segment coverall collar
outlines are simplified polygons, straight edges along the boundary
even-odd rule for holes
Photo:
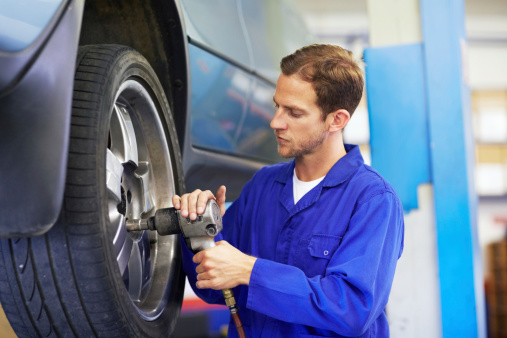
[[[334,187],[346,181],[364,162],[357,145],[353,145],[345,144],[346,155],[339,159],[330,170],[322,182],[309,192],[295,205],[293,197],[293,183],[292,176],[294,172],[295,164],[295,160],[292,160],[288,166],[278,174],[276,181],[285,185],[279,199],[280,202],[289,213],[290,217],[314,204],[319,198],[323,187]]]
[[[341,158],[337,161],[326,175],[326,176],[322,182],[322,186],[327,187],[331,187],[336,186],[347,180],[364,162],[358,146],[350,144],[345,144],[346,155]],[[292,180],[292,176],[295,168],[295,158],[290,163],[290,165],[286,167],[286,170],[281,170],[276,179],[276,181],[287,185],[288,179]]]

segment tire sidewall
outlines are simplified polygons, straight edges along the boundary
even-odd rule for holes
[[[106,153],[111,117],[120,86],[127,80],[132,79],[142,84],[151,96],[165,128],[165,134],[171,155],[171,164],[176,192],[180,193],[184,190],[183,184],[183,174],[181,156],[173,120],[167,99],[161,89],[162,87],[155,74],[144,57],[132,49],[125,47],[107,72],[106,81],[103,88],[104,94],[98,108],[100,112],[97,125],[98,139],[96,152],[97,156],[97,183],[99,195],[100,209],[101,242],[106,258],[107,269],[109,273],[108,280],[110,284],[108,289],[113,293],[112,299],[120,300],[116,306],[120,310],[119,317],[124,319],[136,336],[156,336],[167,335],[168,328],[174,328],[180,309],[183,295],[184,283],[184,275],[182,271],[179,241],[174,241],[178,244],[176,263],[176,269],[181,271],[177,276],[177,280],[169,281],[173,288],[182,292],[172,292],[166,308],[156,320],[148,322],[144,320],[138,315],[137,310],[131,300],[121,276],[114,252],[112,240],[114,236],[108,215],[106,180]],[[84,284],[79,287],[86,287]]]

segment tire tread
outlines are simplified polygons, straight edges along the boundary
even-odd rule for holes
[[[48,233],[37,237],[0,240],[0,301],[12,327],[19,337],[119,337],[148,335],[127,320],[120,312],[119,301],[111,289],[112,276],[107,264],[109,258],[101,224],[101,206],[99,202],[102,190],[96,168],[100,165],[96,155],[99,148],[100,135],[98,131],[104,118],[100,111],[104,98],[104,89],[121,53],[138,54],[127,47],[114,45],[80,47],[75,77],[66,183],[62,209],[58,221]]]

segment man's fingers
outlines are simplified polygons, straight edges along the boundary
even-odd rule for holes
[[[200,252],[196,253],[193,257],[193,262],[197,264],[200,264],[202,262],[203,258],[203,254]]]
[[[175,209],[180,209],[181,207],[181,197],[177,195],[173,195],[172,200],[173,205]]]
[[[217,277],[215,276],[209,272],[203,272],[198,274],[197,273],[197,277],[196,275],[197,280],[209,280],[214,279]]]
[[[184,194],[180,198],[177,194],[172,197],[173,204],[176,209],[180,209],[183,217],[188,217],[192,220],[196,220],[197,215],[201,215],[204,211],[207,203],[209,199],[213,199],[215,198],[213,194],[210,190],[202,191],[199,188],[191,193]],[[225,204],[225,186],[221,195]],[[219,204],[223,215],[225,208],[225,206],[222,211],[222,206]]]
[[[188,217],[188,194],[185,194],[181,196],[180,201],[180,205],[181,215],[184,217]]]
[[[223,185],[218,188],[216,196],[217,202],[218,203],[225,203],[226,199],[226,187],[225,185]]]
[[[214,195],[213,194],[210,190],[207,190],[202,192],[198,195],[197,204],[196,202],[197,208],[197,214],[202,214],[204,211],[207,203],[209,199],[214,199]]]
[[[224,281],[214,278],[211,279],[207,277],[205,278],[199,279],[199,275],[198,274],[198,279],[196,283],[197,288],[202,289],[209,289],[220,290],[224,288]]]
[[[197,288],[202,289],[213,289],[212,284],[209,280],[203,280],[201,281],[197,281],[196,284]]]
[[[198,189],[193,192],[189,194],[188,201],[188,216],[191,220],[195,220],[197,218],[196,209],[196,205],[198,197],[201,192],[202,191]]]
[[[197,208],[196,205],[198,197],[202,192],[199,188],[191,193],[184,194],[180,199],[180,203],[181,215],[184,217],[188,217],[192,220],[195,220],[197,218],[196,211]]]
[[[217,189],[216,199],[217,203],[219,205],[221,212],[222,217],[225,213],[226,192],[226,187],[223,185],[219,187],[218,191]]]

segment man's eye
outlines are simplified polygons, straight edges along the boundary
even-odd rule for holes
[[[301,117],[303,115],[300,113],[296,112],[292,110],[290,110],[289,113],[292,117],[297,118]]]
[[[277,109],[279,108],[279,105],[275,103],[274,103],[273,107]]]

